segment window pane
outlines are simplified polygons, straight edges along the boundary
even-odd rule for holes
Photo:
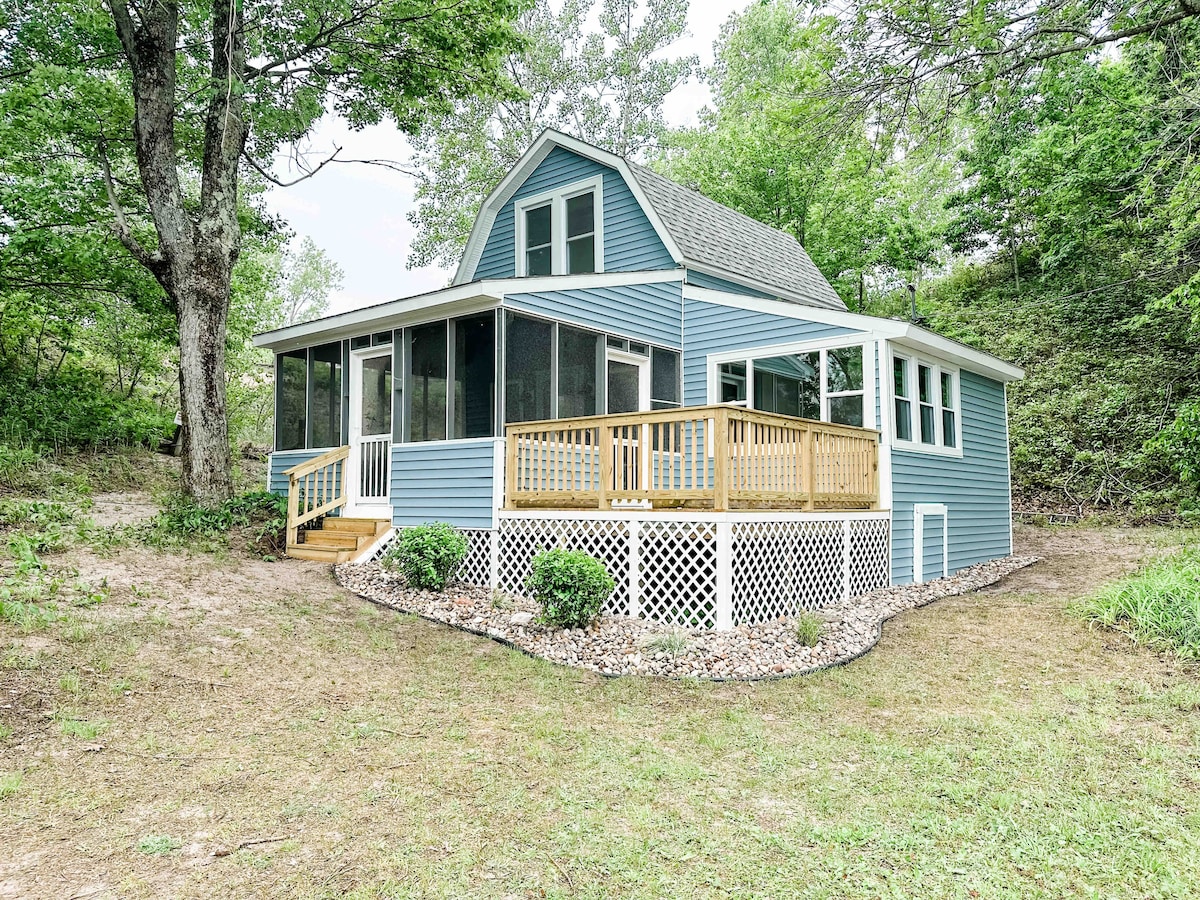
[[[307,350],[302,349],[281,354],[277,358],[277,377],[276,450],[301,449],[305,447],[306,422],[306,406]]]
[[[371,337],[369,336],[359,336],[351,339],[351,349],[357,350],[358,349],[362,349],[370,346],[371,342]]]
[[[827,354],[827,390],[831,393],[863,390],[863,357],[862,346],[829,350]]]
[[[911,403],[907,400],[897,398],[895,401],[895,414],[896,436],[896,440],[908,441],[912,441]]]
[[[932,406],[922,404],[920,407],[920,417],[921,439],[922,443],[931,444],[936,443],[935,424],[935,412]]]
[[[392,340],[392,331],[385,331],[372,334],[370,337],[371,346],[381,346],[391,344]]]
[[[820,418],[820,353],[809,353],[753,360],[755,388],[755,408],[766,411],[815,419]]]
[[[567,226],[567,237],[571,238],[586,234],[590,234],[595,231],[594,210],[594,196],[593,192],[589,192],[566,200]]]
[[[678,352],[654,348],[652,352],[652,361],[651,394],[653,399],[670,403],[678,404],[680,400],[679,391],[679,368],[680,356]]]
[[[943,410],[942,414],[943,430],[943,442],[944,446],[952,448],[957,447],[956,436],[956,430],[955,413],[950,410]]]
[[[494,434],[495,384],[495,317],[492,312],[476,316],[457,319],[455,323],[454,424],[452,436],[458,438],[486,437]]]
[[[719,388],[719,402],[724,403],[745,401],[747,397],[747,369],[745,363],[723,363],[718,366]]]
[[[951,374],[943,372],[941,375],[941,405],[945,408],[950,409],[954,409],[953,394],[953,383]]]
[[[594,415],[599,413],[597,383],[597,378],[600,349],[600,334],[559,325],[558,385],[558,418]]]
[[[568,267],[568,274],[578,274],[595,272],[594,236],[587,236],[569,241],[567,245]]]
[[[909,385],[909,369],[908,360],[899,358],[893,359],[894,367],[894,391],[896,396],[907,398],[911,397]]]
[[[363,359],[361,378],[361,400],[360,425],[361,435],[367,436],[391,434],[392,392],[392,354]]]
[[[411,328],[411,343],[409,385],[410,406],[409,441],[441,440],[447,437],[447,323],[443,321]]]
[[[547,419],[551,417],[551,360],[553,327],[551,323],[522,317],[509,313],[507,317],[505,351],[505,387],[506,421],[510,423]]]
[[[548,245],[539,249],[528,251],[526,259],[526,275],[530,276],[547,275],[551,274],[552,268],[552,256],[551,249]]]
[[[863,398],[860,394],[850,396],[830,398],[830,421],[834,423],[862,427],[863,423]]]
[[[640,367],[636,365],[609,359],[607,381],[607,410],[609,414],[639,411],[640,402]]]
[[[526,249],[551,244],[551,206],[547,204],[526,211]]]
[[[335,342],[312,348],[312,379],[309,389],[309,420],[310,424],[309,447],[318,448],[341,446],[342,363],[341,342]]]
[[[933,403],[932,369],[928,366],[922,365],[918,365],[919,385],[919,400],[923,403]]]

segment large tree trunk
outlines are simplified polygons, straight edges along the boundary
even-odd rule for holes
[[[232,481],[225,385],[225,345],[233,266],[239,253],[240,231],[237,216],[238,166],[248,136],[241,85],[245,59],[241,0],[213,0],[211,66],[198,207],[185,201],[175,137],[177,107],[175,71],[179,32],[179,4],[163,0],[138,7],[135,20],[125,0],[108,0],[116,29],[132,71],[135,107],[134,133],[140,177],[158,238],[158,249],[147,252],[130,232],[116,203],[118,233],[128,249],[153,273],[166,292],[179,326],[181,413],[184,426],[183,493],[202,505],[215,506],[231,497]]]

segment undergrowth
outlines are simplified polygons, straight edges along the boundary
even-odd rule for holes
[[[1084,617],[1095,624],[1124,632],[1138,643],[1191,660],[1200,660],[1200,548],[1184,550],[1147,566],[1134,575],[1105,589],[1084,601],[1078,610]]]
[[[202,549],[215,549],[227,546],[239,537],[245,539],[250,550],[268,558],[280,557],[285,550],[287,507],[286,497],[264,492],[251,492],[231,499],[219,507],[210,509],[197,505],[181,495],[172,495],[164,505],[162,511],[145,524],[135,529],[136,535],[143,543],[157,548],[180,547],[198,547]]]

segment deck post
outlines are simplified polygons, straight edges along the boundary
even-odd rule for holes
[[[729,509],[730,481],[730,416],[728,408],[719,408],[714,412],[713,423],[714,475],[714,487],[713,510],[719,512],[724,512]]]
[[[733,629],[733,583],[732,560],[732,523],[724,516],[716,524],[716,619],[715,626],[717,631],[727,631]]]
[[[287,521],[286,546],[291,547],[298,543],[298,516],[299,489],[298,482],[294,477],[290,477],[288,488],[288,504]]]
[[[628,563],[628,606],[627,615],[632,618],[639,618],[641,614],[640,589],[641,522],[635,519],[630,519],[627,523],[628,545],[627,549]]]
[[[613,443],[615,439],[615,427],[607,424],[600,424],[597,429],[599,444],[599,478],[597,488],[597,508],[602,510],[608,507],[608,492],[613,484],[614,474]]]
[[[804,508],[811,512],[815,507],[816,473],[816,433],[812,427],[806,427],[805,436],[804,466],[802,470],[802,492],[805,496]]]

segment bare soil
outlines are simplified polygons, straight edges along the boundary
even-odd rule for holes
[[[323,564],[125,548],[108,554],[81,549],[50,560],[57,569],[108,587],[105,601],[48,627],[23,630],[0,620],[0,772],[20,779],[0,804],[0,898],[749,896],[836,881],[844,892],[798,896],[1055,897],[1090,888],[1106,896],[1185,896],[1200,884],[1195,807],[1181,797],[1196,788],[1195,704],[1144,699],[1184,689],[1196,672],[1089,629],[1064,611],[1069,601],[1124,573],[1157,550],[1139,530],[1020,529],[1016,551],[1045,559],[983,592],[945,600],[889,621],[879,646],[860,661],[822,676],[763,685],[719,685],[603,679],[523,657],[487,640],[373,606],[340,590]],[[1112,867],[1133,834],[1155,847],[1170,834],[1175,892],[1159,892],[1152,873]],[[1122,826],[1090,821],[1091,843],[1068,860],[1055,855],[1065,816],[1106,803]],[[146,513],[142,500],[103,501],[104,521],[128,522]],[[1022,821],[1022,857],[1009,855],[1004,822]],[[1138,778],[1121,764],[1141,760]],[[1050,747],[1064,733],[1069,752]]]

